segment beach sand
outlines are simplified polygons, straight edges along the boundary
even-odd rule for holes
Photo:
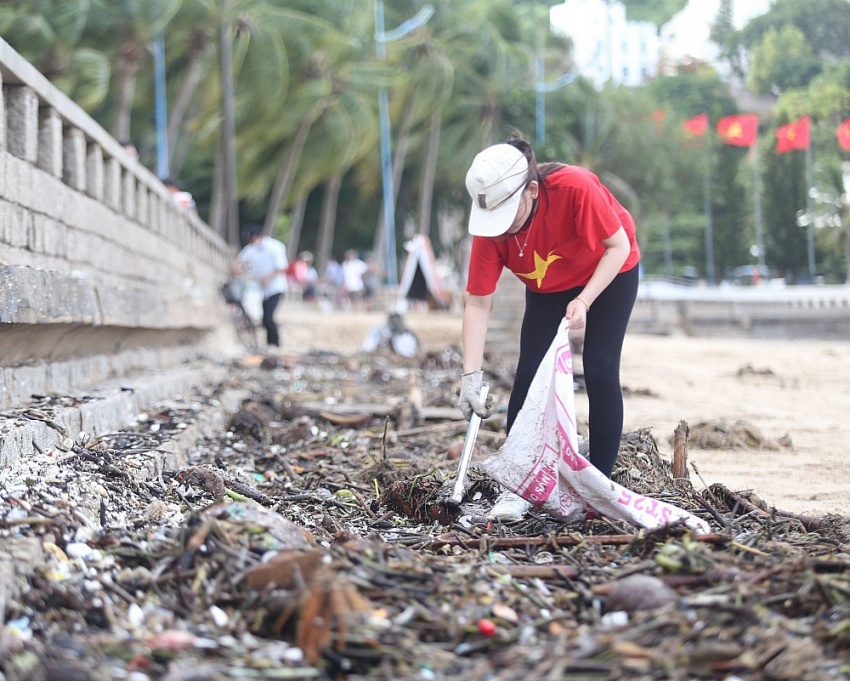
[[[635,334],[627,336],[620,374],[625,391],[626,430],[650,426],[663,454],[671,454],[670,437],[681,419],[692,429],[701,422],[716,420],[732,426],[739,421],[755,426],[770,443],[788,435],[792,447],[745,449],[709,449],[689,448],[689,461],[695,465],[706,484],[719,482],[736,491],[750,490],[778,509],[797,513],[850,515],[850,485],[843,465],[850,443],[850,342],[797,340],[789,341],[648,336]],[[640,390],[647,390],[652,396],[640,396]],[[690,478],[699,486],[693,471]]]
[[[664,458],[672,456],[671,436],[681,420],[687,423],[693,434],[700,423],[715,422],[731,428],[740,423],[756,428],[765,438],[765,447],[705,449],[689,445],[689,473],[697,489],[719,482],[734,491],[751,491],[779,510],[802,514],[823,515],[831,512],[850,516],[850,477],[842,466],[850,444],[850,342],[797,340],[787,341],[628,334],[625,342],[621,376],[625,397],[625,431],[650,428]],[[280,310],[285,350],[331,349],[344,353],[355,353],[368,330],[386,320],[384,313],[344,312],[323,312],[288,301]],[[451,344],[460,347],[460,316],[454,312],[409,312],[404,318],[427,350],[440,350]],[[576,401],[579,419],[586,418],[585,394],[579,393]],[[790,439],[791,447],[769,448],[781,438]]]

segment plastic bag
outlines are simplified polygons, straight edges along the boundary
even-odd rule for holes
[[[573,368],[568,333],[568,322],[564,319],[530,386],[527,398],[514,423],[509,436],[498,452],[480,464],[485,473],[538,508],[571,521],[583,520],[590,509],[613,519],[620,519],[645,528],[654,528],[683,519],[687,526],[698,532],[709,532],[707,523],[690,513],[671,504],[633,492],[609,479],[580,454],[576,423]]]

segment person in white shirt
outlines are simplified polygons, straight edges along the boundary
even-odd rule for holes
[[[262,322],[266,332],[268,346],[280,346],[280,335],[274,315],[281,298],[286,294],[288,286],[286,274],[288,267],[288,261],[284,244],[269,236],[263,235],[261,224],[251,224],[245,227],[244,233],[247,243],[237,256],[234,268],[236,272],[256,281],[262,290],[263,296],[263,313]]]
[[[344,259],[341,266],[343,275],[345,290],[351,302],[352,308],[357,309],[362,309],[362,303],[365,289],[364,282],[364,274],[367,272],[368,268],[364,261],[359,258],[356,250],[350,249],[345,252]]]

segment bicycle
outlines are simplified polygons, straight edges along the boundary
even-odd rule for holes
[[[231,278],[222,285],[221,292],[228,307],[230,318],[240,342],[249,352],[256,352],[259,347],[257,327],[254,321],[247,312],[243,304],[244,282],[238,278]]]

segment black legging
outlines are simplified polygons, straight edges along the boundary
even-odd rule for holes
[[[594,466],[610,478],[618,454],[623,424],[623,403],[619,372],[622,347],[626,330],[637,293],[639,278],[638,266],[617,276],[595,300],[587,316],[583,352],[584,375],[589,407],[590,459]],[[515,380],[508,407],[507,428],[509,432],[527,395],[531,383],[543,358],[548,350],[565,315],[567,304],[582,292],[583,286],[565,291],[542,294],[526,290],[526,307],[522,326],[519,357]]]
[[[268,346],[279,346],[279,333],[277,325],[274,319],[274,315],[279,302],[281,298],[281,294],[274,294],[263,300],[263,315],[262,322],[266,332]]]

